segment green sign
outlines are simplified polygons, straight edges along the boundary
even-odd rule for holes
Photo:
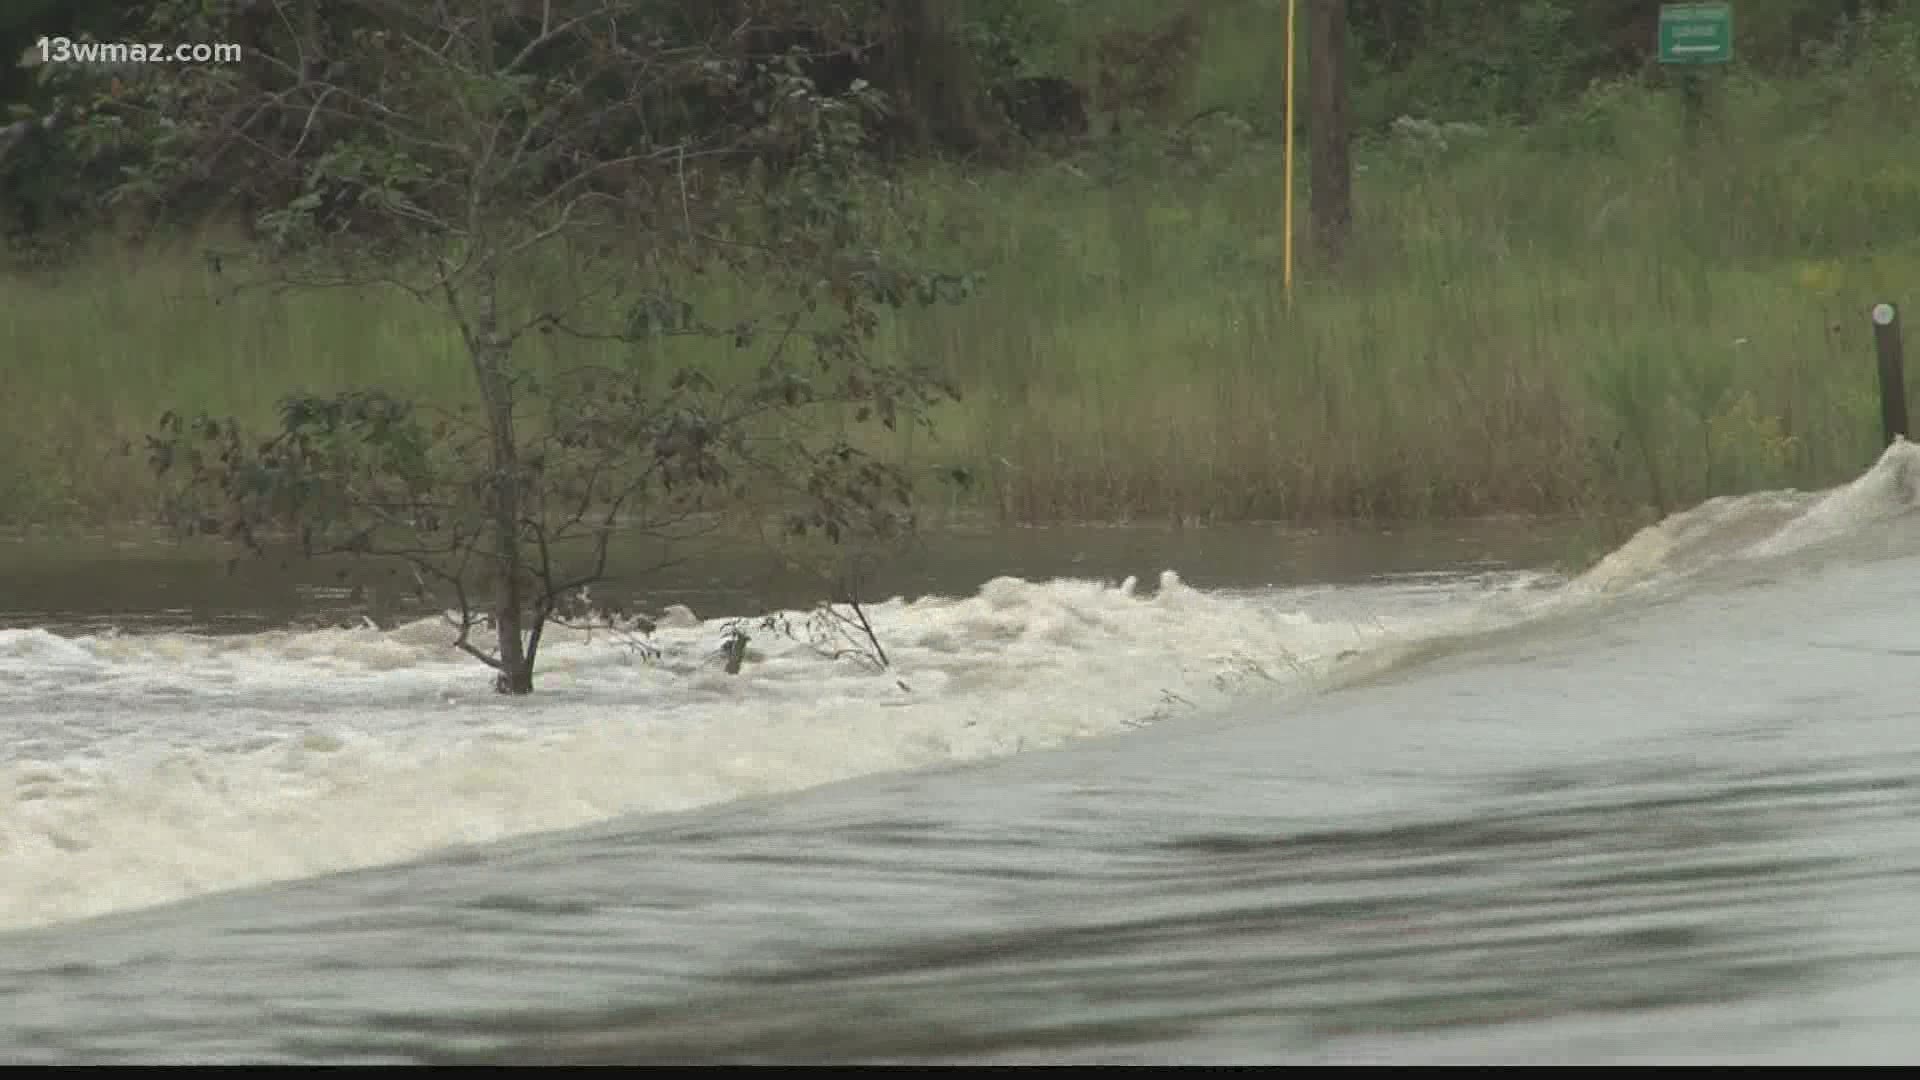
[[[1658,26],[1658,60],[1663,63],[1712,63],[1729,61],[1732,56],[1732,12],[1728,3],[1664,4],[1660,10]]]

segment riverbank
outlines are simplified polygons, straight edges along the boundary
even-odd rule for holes
[[[1117,584],[1132,577],[1142,594],[1154,592],[1168,571],[1192,588],[1233,593],[1270,589],[1321,590],[1337,586],[1400,587],[1415,592],[1439,579],[1549,580],[1571,576],[1592,562],[1588,549],[1614,547],[1618,535],[1578,522],[1544,522],[1531,518],[1379,528],[1310,528],[1241,524],[1203,528],[1050,526],[1010,528],[947,522],[874,572],[864,599],[972,596],[993,579]],[[0,629],[41,629],[67,634],[126,632],[230,633],[318,626],[362,626],[369,617],[385,627],[437,615],[437,606],[413,594],[404,565],[376,560],[279,558],[230,560],[232,553],[203,540],[182,542],[159,530],[0,530]],[[706,619],[759,618],[770,612],[809,610],[823,597],[820,580],[779,565],[751,542],[715,541],[694,560],[654,569],[656,551],[631,539],[614,551],[611,580],[593,586],[596,600],[652,615],[682,604]]]
[[[1920,102],[1920,69],[1891,47],[1858,49],[1790,82],[1724,72],[1707,125],[1689,137],[1670,91],[1638,82],[1596,88],[1571,109],[1524,131],[1408,122],[1358,148],[1356,250],[1337,276],[1305,262],[1292,297],[1282,287],[1280,152],[1257,116],[1224,111],[1172,134],[1103,139],[1069,158],[1010,173],[927,167],[902,180],[883,207],[901,245],[941,264],[984,272],[985,290],[968,304],[896,316],[883,329],[882,348],[935,361],[954,375],[966,397],[890,450],[935,474],[960,466],[978,481],[965,491],[928,485],[941,509],[1009,522],[1435,519],[1506,513],[1610,516],[1649,505],[1670,510],[1722,492],[1839,483],[1873,460],[1879,440],[1868,307],[1905,300],[1920,274],[1920,174],[1907,144],[1888,138]],[[194,241],[76,255],[57,269],[10,275],[0,316],[0,522],[93,523],[137,520],[151,505],[140,440],[164,408],[267,419],[281,393],[371,385],[440,402],[466,399],[465,364],[452,328],[402,296],[340,292],[229,297]],[[569,363],[573,346],[547,341],[535,363]],[[744,362],[717,348],[703,363]]]

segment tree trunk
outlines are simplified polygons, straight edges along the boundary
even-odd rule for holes
[[[959,40],[945,0],[896,0],[890,9],[895,18],[895,36],[889,47],[881,88],[894,96],[896,107],[901,110],[898,120],[914,150],[947,149],[969,154],[990,149],[1002,131],[988,98],[987,87],[972,52]]]
[[[1309,0],[1310,22],[1309,35],[1310,185],[1310,215],[1314,245],[1328,265],[1337,265],[1345,255],[1352,222],[1350,141],[1346,90],[1347,0]]]
[[[494,684],[497,693],[525,695],[533,691],[532,664],[524,644],[524,600],[521,571],[523,562],[518,525],[520,514],[520,464],[514,425],[514,406],[508,344],[499,332],[495,290],[491,281],[484,283],[475,329],[473,362],[487,414],[491,453],[490,515],[493,535],[491,567],[499,673]]]

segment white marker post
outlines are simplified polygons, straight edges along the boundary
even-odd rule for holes
[[[1892,304],[1883,302],[1875,305],[1871,311],[1878,364],[1884,443],[1889,446],[1898,438],[1905,438],[1910,434],[1904,378],[1903,350],[1897,308]]]

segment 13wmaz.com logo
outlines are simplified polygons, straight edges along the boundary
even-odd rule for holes
[[[42,37],[28,49],[22,63],[26,66],[49,63],[103,65],[158,63],[234,63],[241,59],[242,47],[234,43],[187,43],[179,44],[76,41],[66,37]]]

